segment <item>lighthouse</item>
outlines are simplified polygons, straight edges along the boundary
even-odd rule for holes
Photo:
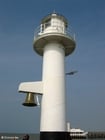
[[[48,15],[41,20],[40,29],[36,32],[35,32],[33,45],[34,51],[38,54],[43,57],[42,77],[42,81],[30,82],[24,82],[19,85],[19,92],[23,92],[28,94],[27,95],[25,102],[23,105],[28,106],[37,106],[37,101],[38,100],[34,101],[34,96],[42,95],[41,102],[41,106],[40,127],[40,140],[68,140],[69,138],[69,134],[67,131],[66,110],[66,96],[65,75],[65,57],[69,55],[75,50],[76,44],[74,37],[68,32],[68,23],[67,19],[63,16],[59,14],[55,13],[53,13]]]

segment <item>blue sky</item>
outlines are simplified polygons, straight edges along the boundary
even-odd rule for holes
[[[18,93],[18,87],[21,82],[28,81],[36,81],[41,80],[42,66],[42,57],[38,56],[33,50],[33,45],[34,31],[40,24],[41,19],[45,16],[55,11],[63,15],[67,18],[69,23],[72,30],[76,35],[76,40],[77,46],[75,51],[73,54],[66,58],[66,71],[78,70],[78,73],[72,76],[66,78],[67,86],[67,120],[71,123],[71,127],[81,128],[88,131],[95,130],[105,130],[105,1],[103,0],[50,0],[8,0],[0,0],[0,132],[15,132],[32,133],[39,132],[40,116],[40,107],[36,108],[27,108],[21,105],[25,99],[25,94]]]

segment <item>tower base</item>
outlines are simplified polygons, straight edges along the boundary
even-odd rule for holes
[[[71,140],[70,133],[68,132],[40,132],[40,140]]]

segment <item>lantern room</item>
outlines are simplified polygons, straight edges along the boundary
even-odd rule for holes
[[[65,34],[66,32],[67,24],[67,20],[65,19],[66,18],[61,15],[54,13],[52,14],[51,14],[42,19],[40,27],[40,33],[38,34],[42,35],[40,34],[51,33],[53,32],[54,33],[61,33]]]

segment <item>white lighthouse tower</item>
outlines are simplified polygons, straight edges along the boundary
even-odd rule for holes
[[[66,110],[66,101],[65,80],[65,57],[72,53],[74,50],[76,45],[75,40],[67,31],[68,29],[68,23],[65,17],[61,15],[54,13],[51,14],[42,19],[39,31],[35,34],[34,38],[34,42],[33,44],[35,52],[42,56],[43,58],[42,80],[43,81],[33,82],[29,82],[21,83],[19,87],[19,91],[22,92],[26,92],[28,96],[29,94],[33,95],[31,97],[35,95],[41,94],[42,95],[41,106],[41,110],[40,131],[40,140],[67,140],[69,139],[69,135],[67,131]],[[33,98],[32,100],[29,95],[28,97],[26,99],[25,103],[22,105],[31,106],[37,105],[37,103],[34,103]]]

